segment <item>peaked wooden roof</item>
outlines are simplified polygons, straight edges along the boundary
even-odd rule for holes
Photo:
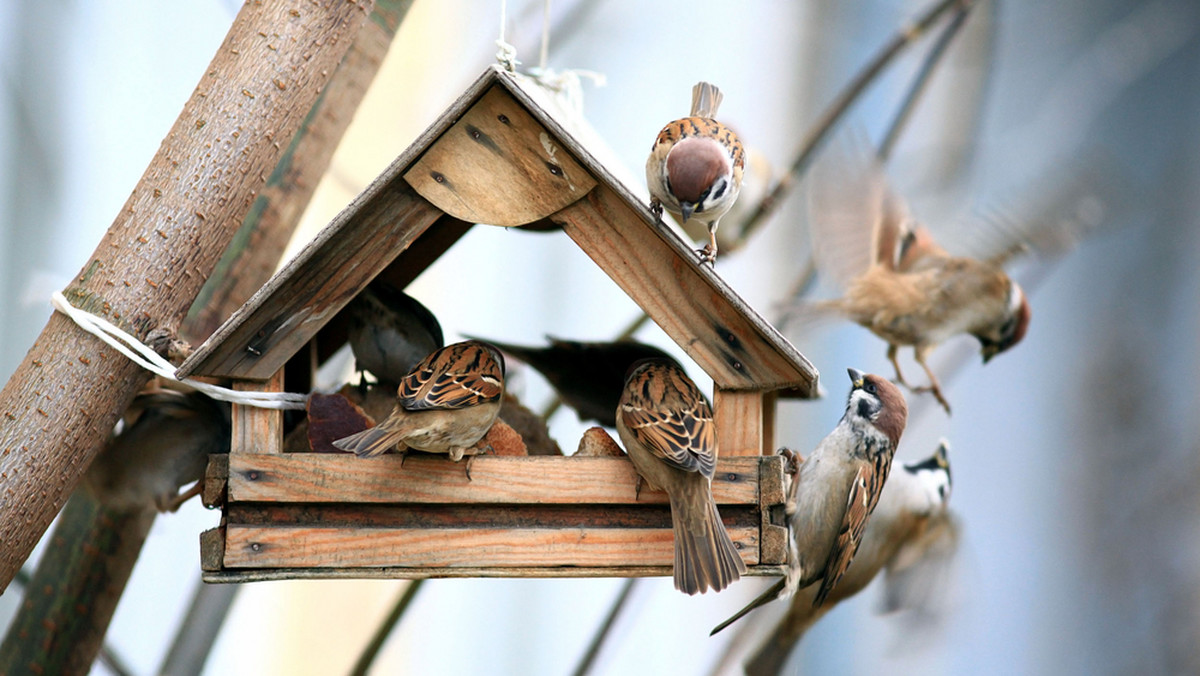
[[[700,264],[694,250],[605,168],[579,139],[595,135],[581,119],[562,112],[551,98],[524,78],[494,66],[485,71],[447,111],[299,253],[182,364],[177,374],[265,380],[275,373],[370,281],[381,274],[400,287],[407,285],[475,223],[509,226],[551,223],[562,228],[723,390],[783,391],[792,396],[817,397],[818,372],[808,360],[734,292],[710,267]]]

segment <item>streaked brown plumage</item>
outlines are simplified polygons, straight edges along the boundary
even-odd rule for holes
[[[722,524],[711,491],[711,481],[718,453],[715,427],[709,403],[679,365],[669,360],[648,360],[637,363],[630,371],[616,414],[616,428],[627,453],[642,478],[651,485],[665,490],[669,495],[674,534],[674,580],[676,588],[688,594],[722,590],[745,573],[745,566]]]
[[[497,349],[481,341],[466,341],[450,345],[431,354],[415,366],[399,385],[396,405],[388,418],[374,427],[333,442],[335,447],[366,457],[376,456],[394,449],[402,452],[408,448],[435,453],[446,453],[454,460],[460,460],[468,448],[478,442],[493,424],[500,410],[504,388],[503,357]]]
[[[651,194],[651,208],[658,217],[664,208],[680,217],[681,224],[693,220],[706,224],[709,231],[709,243],[699,251],[703,262],[714,263],[717,251],[716,232],[720,218],[727,212],[736,200],[740,190],[745,162],[745,153],[741,142],[731,129],[714,119],[723,97],[718,88],[706,82],[695,84],[690,116],[673,121],[664,127],[657,136],[646,164],[647,185]]]
[[[1001,258],[989,260],[951,256],[935,242],[928,230],[911,219],[904,201],[891,190],[877,161],[864,152],[846,152],[815,167],[810,185],[810,222],[818,267],[845,288],[841,298],[818,304],[860,324],[888,342],[888,357],[896,371],[896,380],[915,392],[931,391],[949,413],[950,407],[925,359],[934,347],[957,334],[967,333],[979,339],[984,362],[1017,344],[1025,335],[1030,319],[1030,307],[1020,287],[1003,271]],[[913,346],[915,359],[928,375],[929,386],[911,387],[904,378],[897,360],[898,346]]]
[[[497,348],[537,369],[555,389],[565,403],[575,409],[581,421],[593,420],[608,427],[615,427],[617,405],[624,389],[625,376],[632,364],[641,359],[656,358],[671,359],[670,355],[656,347],[632,340],[601,342],[582,342],[548,337],[549,344],[543,347],[526,346],[490,341]]]
[[[820,606],[850,567],[887,480],[895,450],[907,422],[907,406],[898,388],[884,377],[848,368],[852,384],[844,415],[835,428],[800,465],[789,494],[788,508],[791,515],[791,533],[787,574],[784,579],[716,629],[715,633],[753,609],[777,598],[788,596],[819,581],[812,596],[811,606]]]
[[[394,385],[402,380],[418,362],[444,345],[443,333],[437,319],[427,308],[414,298],[387,283],[377,279],[360,292],[346,307],[348,318],[348,341],[354,355],[357,369],[371,372],[380,382]]]

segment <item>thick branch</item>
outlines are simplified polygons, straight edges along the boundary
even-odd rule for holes
[[[152,162],[87,264],[64,293],[76,305],[107,318],[142,340],[154,327],[174,331],[245,217],[256,195],[374,5],[370,0],[303,3],[269,0],[244,5],[216,56]],[[0,543],[0,588],[5,588],[81,477],[121,412],[147,377],[144,372],[55,313],[0,395]]]

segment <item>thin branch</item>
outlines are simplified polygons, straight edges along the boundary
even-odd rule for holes
[[[594,665],[595,660],[612,629],[618,616],[626,604],[631,593],[638,582],[640,578],[627,578],[604,620],[601,624],[573,673],[574,676],[584,676],[589,673]]]
[[[960,6],[954,14],[950,22],[940,34],[923,61],[899,109],[879,146],[878,156],[882,162],[887,162],[902,130],[906,126],[917,103],[926,90],[931,76],[946,50],[965,22],[973,4],[969,3]]]
[[[848,110],[858,99],[865,90],[894,59],[921,36],[945,12],[957,4],[967,4],[971,0],[941,0],[912,23],[901,28],[868,64],[852,79],[850,83],[822,115],[802,145],[802,149],[790,168],[763,199],[739,229],[739,237],[747,237],[758,230],[779,205],[798,179],[807,169],[813,156]]]
[[[384,621],[378,628],[356,662],[351,672],[351,676],[365,676],[382,648],[391,632],[401,619],[416,596],[426,579],[417,579],[410,582]]]

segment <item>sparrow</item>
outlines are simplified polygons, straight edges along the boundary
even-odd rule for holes
[[[669,497],[674,536],[674,583],[676,588],[690,595],[707,591],[720,591],[739,578],[747,570],[722,523],[711,490],[711,482],[718,454],[716,433],[711,406],[702,393],[674,360],[650,359],[635,363],[630,369],[616,413],[616,429],[630,459],[642,479],[652,486],[665,490]]]
[[[499,415],[504,392],[504,358],[497,349],[481,341],[469,340],[441,348],[421,360],[399,383],[395,406],[389,416],[376,426],[332,442],[337,449],[356,453],[359,457],[373,457],[394,449],[402,453],[409,448],[432,453],[446,453],[454,461],[460,460],[469,448],[482,439]]]
[[[132,420],[108,441],[85,475],[84,484],[98,502],[112,509],[131,510],[152,506],[161,512],[175,511],[190,497],[199,494],[210,454],[229,453],[231,437],[230,406],[197,392],[186,393],[157,388],[138,395],[130,405],[129,413]],[[195,485],[181,495],[178,489],[189,484]]]
[[[885,575],[885,612],[917,607],[930,601],[936,586],[943,586],[947,564],[952,560],[957,547],[957,523],[948,507],[952,484],[948,456],[949,444],[943,440],[931,457],[912,464],[893,463],[898,467],[887,483],[867,527],[857,554],[840,583],[820,606],[814,606],[812,601],[817,589],[815,585],[801,590],[792,598],[789,607],[746,663],[746,674],[779,674],[806,631],[838,603],[862,591],[882,571]]]
[[[348,315],[348,337],[358,371],[369,371],[378,381],[394,385],[406,377],[416,363],[444,345],[442,329],[435,316],[420,302],[386,282],[377,279],[360,292],[345,308]]]
[[[1027,332],[1032,311],[1020,286],[1006,274],[1002,266],[1010,252],[988,259],[953,256],[940,246],[926,227],[913,220],[904,201],[890,189],[879,163],[867,152],[844,152],[838,159],[820,163],[813,173],[809,193],[810,224],[817,266],[845,289],[841,298],[817,303],[816,309],[835,312],[865,327],[888,343],[887,356],[896,372],[896,381],[914,392],[931,392],[949,414],[951,408],[926,360],[933,347],[964,332],[978,339],[984,363],[1020,342]],[[896,356],[900,346],[912,346],[916,362],[925,370],[928,386],[910,387],[902,373]]]
[[[757,599],[712,631],[719,631],[752,610],[777,598],[794,596],[798,590],[814,585],[809,607],[819,608],[850,567],[887,481],[895,451],[907,422],[907,405],[899,389],[885,378],[850,368],[848,372],[852,383],[844,414],[837,425],[798,466],[796,479],[792,481],[786,509],[790,517],[789,551],[786,575]]]
[[[576,410],[580,422],[595,421],[610,428],[616,427],[616,409],[625,385],[625,375],[634,362],[648,358],[671,359],[670,355],[656,347],[632,340],[605,342],[583,342],[546,337],[550,344],[543,347],[527,346],[488,341],[502,351],[528,364],[541,373],[566,404]]]
[[[714,264],[717,251],[716,232],[719,220],[735,202],[741,187],[745,158],[742,143],[731,129],[714,119],[723,96],[718,88],[706,82],[699,82],[694,86],[690,116],[670,122],[658,133],[646,163],[647,184],[651,195],[650,207],[656,218],[660,218],[664,208],[678,216],[683,224],[695,219],[708,227],[709,243],[698,251],[702,262]]]

